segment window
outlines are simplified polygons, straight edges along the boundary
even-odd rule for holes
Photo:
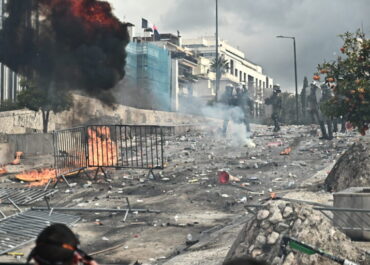
[[[234,61],[232,60],[230,60],[230,73],[233,74],[234,72]]]
[[[244,80],[242,81],[246,82],[246,73],[244,73]]]
[[[238,69],[235,68],[235,75],[237,78],[238,74]]]
[[[242,71],[239,71],[239,81],[242,82],[242,76],[243,78],[242,74]]]

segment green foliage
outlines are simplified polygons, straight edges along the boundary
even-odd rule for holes
[[[62,90],[57,90],[52,88],[52,86],[48,87],[48,89],[44,89],[31,80],[22,80],[20,84],[23,89],[18,95],[17,99],[18,101],[18,105],[21,107],[27,108],[33,111],[42,111],[43,127],[43,132],[46,133],[47,132],[49,117],[50,112],[58,113],[69,109],[72,105],[72,98],[69,92]]]
[[[218,57],[218,62],[216,62],[216,59],[213,60],[211,66],[211,70],[216,73],[217,65],[218,64],[220,71],[221,74],[225,74],[229,69],[229,62],[225,59],[226,58],[222,55]]]
[[[370,120],[370,40],[365,38],[365,36],[360,30],[355,33],[346,33],[341,36],[344,41],[343,47],[340,49],[344,56],[339,56],[335,62],[325,62],[317,67],[321,74],[323,74],[326,80],[330,81],[331,77],[335,83],[332,87],[334,96],[331,100],[321,105],[321,109],[326,115],[336,117],[343,116],[356,127],[357,127],[361,134],[365,136]]]
[[[72,105],[72,98],[70,94],[62,90],[55,90],[51,89],[47,91],[44,90],[35,85],[34,81],[25,80],[21,80],[21,86],[23,89],[18,95],[18,104],[22,107],[24,107],[34,111],[40,111],[38,110],[47,111],[51,111],[55,113],[61,112],[69,109]]]

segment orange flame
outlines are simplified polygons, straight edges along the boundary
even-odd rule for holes
[[[289,155],[290,154],[292,150],[291,147],[286,148],[284,151],[283,151],[279,154],[281,155]]]
[[[34,170],[26,172],[16,175],[16,178],[22,181],[28,182],[32,182],[33,183],[29,184],[30,187],[35,186],[42,186],[47,184],[50,179],[56,180],[56,170],[54,169],[43,169],[39,170]]]
[[[113,166],[117,164],[117,146],[115,142],[111,138],[111,133],[110,128],[106,126],[101,126],[103,127],[88,128],[88,144],[89,164],[92,166]]]

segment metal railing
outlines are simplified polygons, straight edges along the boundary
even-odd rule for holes
[[[18,248],[36,239],[36,238],[42,230],[51,224],[56,223],[60,223],[72,226],[80,220],[80,217],[59,213],[50,213],[47,211],[37,211],[29,210],[24,212],[18,213],[14,215],[0,219],[0,255],[8,252]]]
[[[81,170],[87,167],[87,151],[86,142],[87,142],[86,129],[85,127],[79,127],[77,128],[57,131],[53,132],[53,137],[54,155],[56,174],[57,176],[62,175]]]
[[[121,168],[144,169],[152,170],[155,169],[163,169],[165,165],[164,152],[165,136],[171,134],[174,127],[140,125],[91,125],[84,127],[80,127],[66,130],[56,131],[53,134],[55,165],[57,176],[64,175],[74,172],[78,172],[87,168]]]
[[[320,211],[324,215],[333,222],[333,225],[338,228],[344,232],[353,231],[361,231],[366,232],[370,231],[370,210],[368,209],[341,208],[329,207],[314,207],[313,209]],[[331,214],[327,213],[330,212]]]

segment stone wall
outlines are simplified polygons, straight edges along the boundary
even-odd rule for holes
[[[106,106],[97,100],[79,95],[74,95],[74,105],[71,110],[55,115],[51,114],[48,128],[49,131],[75,127],[80,125],[87,124],[135,124],[158,125],[203,125],[216,122],[218,125],[220,121],[212,119],[205,118],[201,116],[181,114],[180,113],[138,109],[122,105]],[[37,132],[42,132],[42,119],[41,112],[35,112],[27,110],[17,110],[17,111],[0,112],[0,133],[11,134],[19,134]]]

